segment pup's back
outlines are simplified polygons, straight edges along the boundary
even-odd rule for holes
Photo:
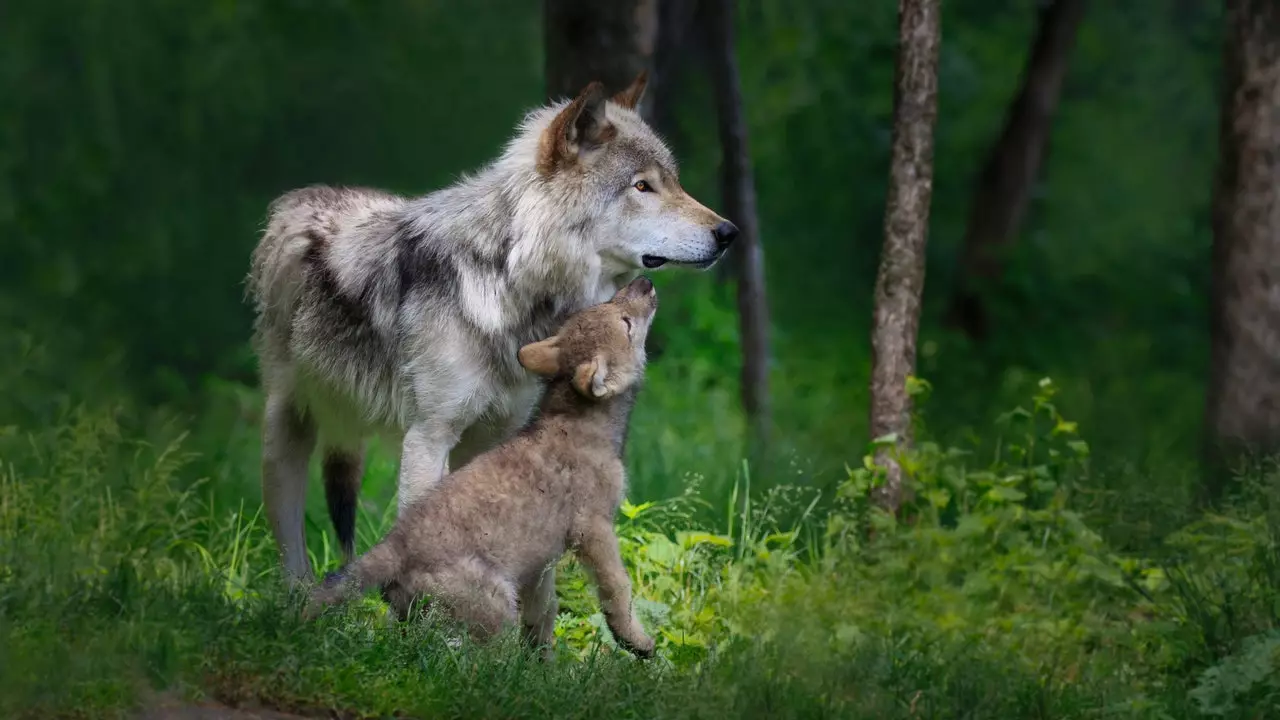
[[[602,586],[626,581],[612,533],[613,518],[625,490],[625,474],[621,456],[629,417],[644,366],[644,341],[657,303],[652,284],[643,277],[623,288],[614,299],[572,316],[559,334],[521,349],[520,364],[550,379],[537,418],[517,435],[443,479],[408,508],[384,540],[315,592],[312,600],[327,605],[378,586],[403,618],[414,598],[428,594],[471,625],[478,636],[488,636],[515,617],[519,598],[569,547],[577,550],[587,564],[608,565],[597,570]],[[633,621],[611,613],[622,625],[614,633],[639,650],[652,645]]]

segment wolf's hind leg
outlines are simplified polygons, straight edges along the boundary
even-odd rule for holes
[[[359,492],[364,468],[365,452],[363,445],[358,445],[353,449],[342,449],[335,447],[326,447],[323,452],[322,473],[328,510],[338,538],[344,564],[350,563],[354,556],[355,538],[355,526]]]
[[[308,461],[315,445],[316,433],[314,422],[298,408],[292,396],[286,393],[269,393],[266,400],[263,422],[262,487],[265,509],[280,552],[286,577],[292,585],[310,580],[312,573],[305,546],[304,521]]]

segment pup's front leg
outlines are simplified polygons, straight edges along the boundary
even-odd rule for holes
[[[580,558],[597,583],[598,594],[607,624],[619,645],[641,658],[651,657],[656,643],[645,632],[633,613],[631,598],[631,585],[620,555],[617,539],[611,524],[607,519],[600,519],[593,522],[582,534],[578,552]]]

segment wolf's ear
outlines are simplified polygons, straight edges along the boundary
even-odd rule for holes
[[[606,99],[602,85],[598,82],[592,82],[567,106],[554,118],[540,140],[537,165],[540,172],[547,174],[554,172],[562,162],[575,158],[584,150],[599,146],[613,139],[617,129],[606,119],[605,112]]]
[[[647,85],[648,77],[648,70],[646,69],[641,71],[628,88],[614,95],[611,99],[611,101],[623,107],[634,110],[640,103],[643,99]]]
[[[518,352],[518,361],[524,368],[538,375],[549,377],[556,375],[559,369],[560,350],[558,346],[558,335],[523,346]]]
[[[590,362],[582,363],[576,370],[572,382],[576,390],[584,396],[600,399],[612,393],[605,383],[608,373],[608,367],[604,356],[597,354]]]

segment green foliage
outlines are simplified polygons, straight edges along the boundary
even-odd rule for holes
[[[1043,379],[1026,404],[996,418],[989,456],[939,443],[921,422],[918,445],[893,449],[906,471],[911,497],[899,520],[873,507],[868,492],[882,479],[872,453],[890,440],[872,443],[863,464],[849,472],[835,505],[824,512],[816,493],[784,485],[757,489],[745,465],[719,513],[707,508],[697,478],[672,499],[624,504],[617,526],[642,621],[658,640],[659,659],[644,665],[614,647],[585,574],[571,557],[561,564],[557,664],[545,667],[519,648],[514,631],[488,647],[474,647],[450,625],[430,618],[392,627],[375,598],[310,624],[297,618],[295,600],[281,594],[270,537],[256,503],[224,504],[192,470],[211,466],[182,449],[190,437],[165,423],[144,443],[132,410],[70,408],[50,428],[9,426],[0,441],[0,653],[0,710],[14,717],[122,713],[142,701],[144,689],[175,687],[232,702],[252,700],[293,709],[346,708],[368,717],[396,712],[525,716],[552,712],[577,716],[718,717],[737,708],[743,715],[877,717],[951,716],[962,709],[971,717],[1254,717],[1275,705],[1280,621],[1280,496],[1274,475],[1250,478],[1231,505],[1188,524],[1146,555],[1116,551],[1075,507],[1089,485],[1089,453],[1074,423],[1061,414],[1057,386]],[[362,511],[361,546],[377,540],[387,525],[385,507]],[[338,561],[314,532],[312,553],[323,568]],[[929,383],[913,381],[917,402],[923,403]]]
[[[208,376],[253,383],[243,279],[268,200],[285,189],[315,182],[376,185],[406,192],[426,192],[491,158],[524,112],[541,98],[541,20],[536,4],[506,0],[476,3],[355,1],[179,4],[142,0],[126,7],[51,0],[16,4],[0,28],[1,65],[0,163],[0,327],[58,328],[54,352],[76,360],[60,371],[80,377],[99,358],[115,357],[130,383],[127,395],[203,413]],[[1099,460],[1159,475],[1192,472],[1204,367],[1209,193],[1216,128],[1219,9],[1147,0],[1090,7],[1076,47],[1041,186],[1005,277],[988,292],[1001,332],[981,350],[956,342],[937,328],[982,157],[998,131],[1034,31],[1036,3],[1026,0],[962,0],[947,3],[922,363],[941,392],[931,420],[939,430],[981,432],[981,421],[1046,373],[1060,380]],[[865,428],[869,294],[882,229],[895,23],[893,4],[749,0],[739,11],[740,60],[775,324],[775,405],[784,459],[778,467],[757,468],[761,483],[805,477],[829,492]],[[731,487],[740,447],[732,292],[708,289],[707,278],[662,273],[664,294],[666,391],[653,393],[636,420],[655,427],[635,456],[638,486],[649,499],[678,494],[685,473],[703,474],[717,505]],[[719,208],[714,114],[706,82],[693,62],[679,74],[677,126],[672,131],[688,188]],[[1134,499],[1126,507],[1177,501],[1182,488],[1107,487]],[[1121,533],[1147,535],[1145,516],[1118,525]],[[1009,382],[1006,367],[1026,378]]]
[[[1239,653],[1229,656],[1203,673],[1197,686],[1190,694],[1201,712],[1210,716],[1245,716],[1252,709],[1280,712],[1280,648],[1280,631],[1274,630],[1265,634],[1246,638]]]

